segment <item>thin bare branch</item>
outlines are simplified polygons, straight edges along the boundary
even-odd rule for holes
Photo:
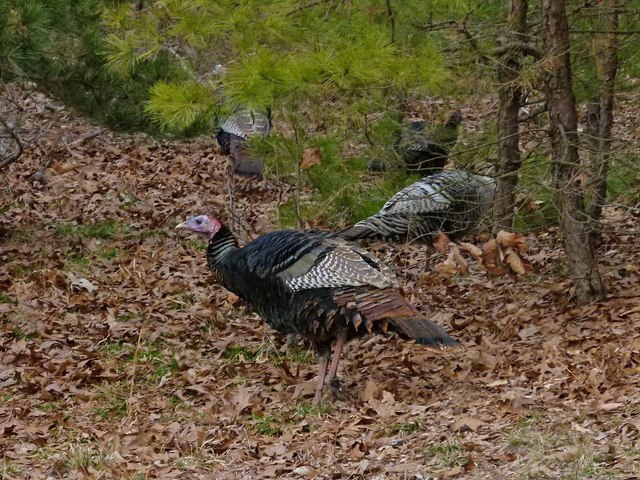
[[[0,162],[0,171],[7,167],[21,157],[23,151],[23,147],[20,139],[13,129],[0,117],[0,123],[9,135],[17,145],[17,151],[12,155],[5,159]]]

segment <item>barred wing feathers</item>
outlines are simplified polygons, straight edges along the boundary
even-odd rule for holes
[[[357,332],[362,322],[367,331],[371,331],[374,323],[379,321],[384,331],[390,322],[399,333],[414,339],[421,344],[453,345],[458,344],[443,329],[426,318],[400,294],[398,281],[394,273],[376,257],[363,249],[349,244],[340,238],[331,238],[325,233],[283,231],[266,234],[242,248],[250,272],[260,278],[275,279],[287,289],[295,307],[291,314],[294,322],[308,322],[308,331],[318,335],[336,328],[335,320],[342,316]],[[276,320],[281,329],[286,327],[280,318]],[[299,326],[291,331],[301,331]]]
[[[452,235],[464,233],[478,224],[493,202],[495,191],[495,182],[489,177],[477,175],[462,171],[446,171],[421,179],[392,196],[379,212],[341,232],[340,235],[349,240],[372,239],[403,241],[424,237],[433,237],[440,231]]]

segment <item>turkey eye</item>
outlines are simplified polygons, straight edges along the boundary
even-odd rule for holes
[[[197,224],[201,224],[202,223],[202,219],[197,219],[195,220]]]

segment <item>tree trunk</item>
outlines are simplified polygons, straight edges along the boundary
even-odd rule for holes
[[[590,134],[596,133],[591,142],[592,147],[591,164],[591,200],[588,211],[592,223],[593,237],[598,238],[600,230],[599,226],[607,192],[607,184],[612,134],[615,82],[618,66],[618,38],[615,32],[618,27],[618,0],[605,0],[602,5],[604,18],[602,30],[612,33],[597,34],[593,40],[597,79],[599,86],[598,96],[589,103],[598,105],[593,107],[597,112],[595,125],[591,126],[588,118],[588,130]]]
[[[518,181],[518,174],[521,164],[521,158],[519,148],[519,132],[518,115],[522,102],[523,93],[518,81],[522,65],[523,55],[521,49],[515,47],[508,50],[499,63],[498,77],[500,82],[499,97],[499,107],[497,127],[499,142],[497,174],[497,194],[494,208],[496,231],[504,229],[510,230],[513,226],[515,198],[515,191]],[[524,34],[526,30],[526,24],[528,5],[528,0],[511,0],[507,17],[507,27],[509,31],[507,42],[514,44],[521,44],[526,41]]]
[[[590,223],[584,207],[583,193],[578,178],[579,170],[577,123],[577,117],[570,65],[570,45],[565,5],[563,0],[542,0],[544,47],[553,60],[546,78],[546,88],[550,119],[550,134],[552,154],[552,168],[554,176],[555,199],[560,215],[560,221],[563,240],[578,303],[582,304],[601,299],[605,296],[606,291],[598,269],[590,234]]]

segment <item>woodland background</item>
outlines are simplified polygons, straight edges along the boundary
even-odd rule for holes
[[[640,478],[640,339],[638,218],[640,213],[638,131],[639,5],[638,1],[264,1],[113,1],[11,0],[0,5],[0,429],[1,478],[574,478]],[[391,336],[374,336],[350,344],[340,366],[353,398],[316,409],[309,407],[316,371],[312,351],[287,352],[284,341],[212,282],[205,269],[203,243],[174,234],[175,223],[194,213],[218,211],[247,240],[278,227],[341,228],[376,211],[392,193],[417,179],[397,169],[373,176],[365,167],[372,158],[394,162],[393,134],[408,115],[439,122],[458,107],[465,117],[451,165],[481,172],[493,165],[500,186],[495,229],[472,241],[480,245],[501,228],[523,233],[533,273],[489,272],[479,260],[467,257],[468,270],[439,269],[449,254],[411,245],[377,245],[372,248],[401,274],[408,297],[463,342],[461,350],[435,354]],[[273,109],[275,134],[252,145],[268,166],[264,179],[233,178],[214,141],[214,124],[239,105]],[[309,149],[320,152],[321,164],[302,169],[300,159]],[[229,69],[222,80],[211,72],[219,63]]]

